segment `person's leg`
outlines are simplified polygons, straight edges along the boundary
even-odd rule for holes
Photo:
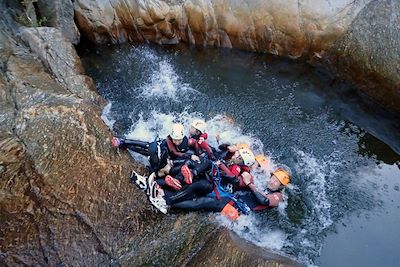
[[[149,152],[148,150],[149,146],[149,142],[136,140],[126,139],[120,139],[119,142],[119,146],[120,148],[129,149],[140,154],[147,156],[149,156]]]
[[[200,174],[205,172],[211,170],[212,164],[213,163],[209,160],[205,160],[199,163],[196,162],[191,160],[187,160],[181,161],[183,160],[178,161],[174,160],[173,162],[174,166],[171,168],[170,173],[171,175],[175,176],[179,174],[183,165],[187,165],[192,171],[193,172],[193,176],[195,177]]]
[[[209,211],[218,212],[222,211],[225,206],[229,203],[229,199],[224,198],[220,200],[214,198],[208,197],[203,197],[192,200],[188,200],[176,203],[171,205],[171,207],[191,211],[200,211],[198,210]]]
[[[205,160],[199,163],[194,163],[192,167],[191,168],[195,177],[202,173],[204,173],[211,170],[212,166],[212,162],[209,160]]]
[[[206,180],[202,179],[195,182],[190,185],[186,186],[175,194],[166,198],[166,200],[169,205],[186,200],[193,199],[199,196],[203,196],[213,191],[213,184]]]
[[[146,156],[150,156],[150,154],[148,150],[149,149],[145,149],[140,147],[134,147],[132,146],[128,148],[128,149],[140,154]]]
[[[122,139],[120,145],[120,147],[126,148],[135,147],[139,148],[148,149],[149,145],[149,142],[137,140],[126,139]]]

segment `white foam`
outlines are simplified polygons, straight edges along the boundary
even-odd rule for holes
[[[221,215],[217,215],[217,221],[226,227],[230,229],[236,233],[241,237],[259,246],[268,248],[272,250],[279,251],[283,248],[286,242],[287,236],[282,230],[278,229],[273,229],[266,227],[262,224],[258,225],[259,221],[253,213],[249,215],[241,215],[237,221],[233,222]]]
[[[178,101],[188,92],[198,92],[189,85],[189,84],[182,82],[180,78],[174,69],[171,63],[166,58],[158,63],[158,67],[153,72],[150,77],[150,82],[145,84],[141,88],[141,96],[148,99],[155,97],[166,97],[176,101]]]
[[[319,232],[331,226],[333,222],[331,218],[331,204],[328,199],[328,195],[327,190],[329,186],[326,179],[334,175],[333,170],[327,166],[329,163],[317,159],[311,155],[306,153],[302,151],[297,151],[298,156],[300,157],[301,161],[298,167],[298,175],[302,176],[306,183],[306,187],[305,189],[309,199],[312,203],[312,212],[316,215],[311,217],[320,223]]]
[[[133,47],[133,53],[129,53],[128,57],[129,55],[133,61],[138,61],[138,60],[143,63],[152,62],[156,62],[160,61],[160,57],[155,53],[153,49],[152,49],[147,46],[141,46],[137,47]]]
[[[101,117],[105,124],[111,129],[112,129],[115,122],[115,118],[114,120],[111,115],[111,111],[112,103],[110,102],[103,108]]]

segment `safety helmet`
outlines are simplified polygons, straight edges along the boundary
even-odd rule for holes
[[[204,133],[206,131],[206,127],[207,125],[205,121],[198,119],[197,119],[192,122],[191,126],[198,130],[202,133]]]
[[[287,171],[282,168],[279,168],[273,172],[272,175],[276,176],[281,183],[281,184],[286,186],[286,185],[290,183],[291,177],[290,172]]]
[[[257,161],[261,168],[265,170],[267,169],[270,162],[270,160],[266,157],[263,155],[257,155],[256,157],[255,155],[255,160]]]
[[[170,137],[173,139],[183,139],[184,135],[184,126],[181,124],[177,123],[172,125],[172,130],[170,134]]]
[[[252,151],[248,149],[239,149],[239,154],[242,158],[244,163],[246,166],[250,166],[254,164],[255,162],[255,157]]]
[[[236,144],[236,147],[239,149],[250,149],[249,145],[248,145],[245,143],[240,143]]]

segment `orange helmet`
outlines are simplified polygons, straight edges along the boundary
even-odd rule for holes
[[[272,175],[274,175],[281,183],[281,184],[286,186],[286,185],[290,183],[291,177],[288,171],[285,170],[281,168],[279,168],[273,172]]]
[[[235,145],[239,151],[240,148],[241,149],[250,149],[249,145],[248,145],[245,143],[240,143]]]
[[[259,155],[255,156],[255,159],[262,169],[267,170],[268,167],[270,163],[270,160],[266,157],[263,155]]]

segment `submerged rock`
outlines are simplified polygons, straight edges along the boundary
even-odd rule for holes
[[[201,249],[188,263],[189,266],[215,266],[217,262],[219,266],[263,266],[268,267],[277,266],[303,266],[303,265],[285,256],[276,254],[265,250],[239,238],[237,235],[225,229],[221,229],[216,232],[218,233],[211,236],[207,242],[208,245]],[[230,255],[228,257],[224,255]]]

